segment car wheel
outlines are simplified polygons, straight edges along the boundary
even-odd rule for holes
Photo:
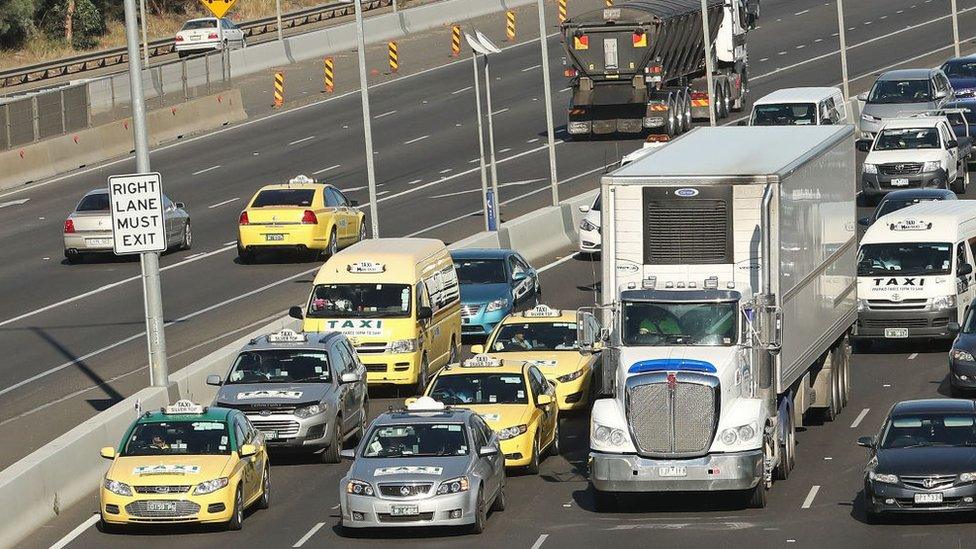
[[[748,492],[749,497],[747,507],[759,509],[765,508],[767,500],[767,489],[766,482],[761,478],[760,480],[754,488]]]
[[[367,239],[365,222],[364,218],[360,223],[359,235],[358,242],[361,242]]]
[[[64,255],[67,263],[70,264],[77,264],[83,262],[83,255],[79,252],[75,251],[71,252],[66,251]]]
[[[362,441],[365,435],[369,413],[369,400],[365,399],[363,403],[362,418],[357,428],[353,438],[357,444]]]
[[[238,486],[235,496],[233,513],[226,525],[227,530],[236,531],[241,530],[243,525],[243,516],[244,512],[243,505],[243,492],[241,486]]]
[[[184,227],[180,249],[185,250],[189,250],[192,245],[192,234],[191,225],[189,221],[187,221]]]
[[[538,474],[540,469],[540,455],[539,432],[537,431],[533,442],[531,459],[529,463],[526,467],[526,472],[529,474]]]
[[[557,417],[554,431],[553,440],[549,446],[547,456],[558,456],[560,453],[560,432],[559,421]],[[551,406],[555,406],[554,402]]]
[[[611,512],[616,510],[618,501],[616,493],[606,492],[598,490],[591,485],[590,490],[593,497],[593,508],[598,512]]]
[[[251,264],[254,260],[254,252],[243,247],[238,242],[237,252],[240,263],[245,264]]]
[[[475,516],[475,521],[470,528],[470,532],[474,534],[481,534],[484,530],[487,517],[487,507],[484,501],[484,496],[483,489],[479,487],[479,491],[477,497]]]
[[[456,341],[452,336],[452,339],[448,364],[455,364],[459,362],[460,350]]]
[[[429,362],[426,354],[423,354],[421,363],[417,378],[416,391],[418,395],[422,394],[428,383],[428,376]]]
[[[340,455],[342,440],[339,433],[341,426],[341,416],[337,416],[329,439],[328,446],[322,452],[320,456],[322,462],[325,463],[335,464],[340,462]]]
[[[270,467],[266,464],[262,481],[262,493],[261,497],[258,501],[256,507],[259,509],[268,509],[270,506],[271,486]]]
[[[865,521],[869,524],[879,524],[883,522],[883,514],[879,513],[869,510],[865,510]]]
[[[495,512],[499,512],[504,511],[507,505],[505,493],[505,487],[503,483],[496,495],[491,507],[491,511]]]
[[[108,534],[115,534],[120,533],[121,529],[119,525],[112,524],[105,521],[103,516],[100,517],[98,524],[98,530],[103,533]]]
[[[338,249],[337,233],[335,229],[333,228],[332,232],[331,232],[327,251],[328,257],[332,257],[337,253]]]

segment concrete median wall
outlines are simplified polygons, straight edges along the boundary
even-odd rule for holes
[[[121,120],[42,141],[0,153],[0,166],[5,167],[0,173],[0,190],[4,190],[121,156],[130,154],[134,146],[131,117]],[[151,111],[147,115],[150,147],[191,134],[215,129],[247,118],[239,90],[230,90],[225,92],[192,100],[169,108]]]

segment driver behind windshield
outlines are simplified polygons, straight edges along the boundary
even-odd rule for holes
[[[365,446],[363,456],[369,458],[434,457],[441,456],[457,456],[467,454],[467,446],[463,426],[458,424],[419,424],[383,426],[376,429]]]
[[[227,383],[232,384],[263,383],[320,383],[329,382],[331,378],[327,354],[321,351],[271,350],[245,352],[240,354],[230,373]]]

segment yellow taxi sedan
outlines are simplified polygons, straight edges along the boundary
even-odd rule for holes
[[[430,382],[424,394],[446,404],[468,408],[478,413],[498,435],[506,467],[524,467],[530,473],[538,473],[541,460],[547,455],[559,455],[559,434],[558,409],[554,401],[554,390],[536,366],[522,361],[502,360],[482,355],[478,355],[459,364],[445,366]]]
[[[546,378],[554,383],[559,409],[563,411],[585,408],[588,404],[592,372],[599,355],[581,353],[577,344],[577,315],[576,311],[556,310],[544,305],[540,305],[528,311],[512,314],[503,319],[489,336],[484,346],[472,345],[472,352],[479,353],[484,352],[491,356],[508,360],[523,360],[536,365]]]
[[[241,263],[252,263],[256,253],[262,251],[295,251],[317,258],[324,254],[331,256],[340,249],[366,239],[365,214],[357,209],[358,203],[347,199],[343,193],[332,185],[317,183],[305,176],[297,176],[285,184],[267,185],[256,192],[239,216],[237,251]]]
[[[215,407],[207,408],[182,400],[162,410],[143,414],[131,425],[118,447],[106,447],[101,450],[102,457],[112,460],[99,492],[102,527],[110,529],[126,524],[171,523],[224,523],[229,530],[241,530],[245,508],[252,506],[266,510],[270,501],[270,466],[263,438],[241,411]]]

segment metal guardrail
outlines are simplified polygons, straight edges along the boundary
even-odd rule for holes
[[[0,88],[13,86],[76,74],[112,66],[126,64],[128,57],[125,46],[52,61],[0,71]],[[282,29],[289,29],[334,18],[353,14],[354,6],[350,0],[342,1],[282,14]],[[277,31],[277,17],[271,16],[242,23],[238,26],[244,30],[247,38],[258,36]],[[173,38],[153,40],[148,45],[150,58],[174,53],[175,42]],[[392,5],[393,0],[363,0],[363,10],[370,10]]]

